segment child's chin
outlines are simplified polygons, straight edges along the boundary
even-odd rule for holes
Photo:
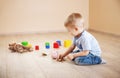
[[[73,34],[72,36],[77,37],[75,36],[78,36]]]
[[[75,37],[77,35],[72,34],[71,35]]]

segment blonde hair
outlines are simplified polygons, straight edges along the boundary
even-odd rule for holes
[[[72,26],[82,26],[80,25],[84,22],[81,14],[77,13],[72,13],[71,16],[70,14],[64,24],[66,27],[71,25]]]

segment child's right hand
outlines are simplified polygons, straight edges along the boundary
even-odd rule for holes
[[[62,62],[64,59],[63,60],[64,56],[63,54],[59,54],[57,60],[57,61]]]

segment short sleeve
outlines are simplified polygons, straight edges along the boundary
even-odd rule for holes
[[[76,38],[73,38],[73,44],[76,45]]]
[[[81,41],[81,45],[84,51],[85,50],[91,50],[91,46],[89,38],[87,38],[83,37]]]

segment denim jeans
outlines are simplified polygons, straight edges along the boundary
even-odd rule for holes
[[[101,61],[101,57],[93,55],[93,54],[89,52],[90,53],[86,56],[80,56],[73,59],[74,62],[79,65],[91,65],[100,64],[102,60]],[[74,53],[81,52],[79,51],[81,50],[77,50],[73,52],[71,53]]]

